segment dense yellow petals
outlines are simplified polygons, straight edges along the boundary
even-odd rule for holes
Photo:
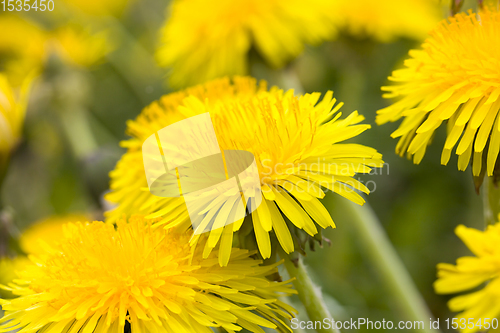
[[[82,214],[73,214],[71,215],[53,216],[36,222],[28,228],[22,232],[19,238],[19,245],[24,254],[19,254],[14,257],[6,257],[0,258],[0,285],[6,285],[14,280],[18,278],[18,273],[23,271],[30,262],[27,255],[37,255],[44,252],[53,245],[60,241],[64,237],[63,229],[63,225],[71,221],[86,221],[87,217]],[[10,298],[12,295],[10,291],[6,292],[0,288],[0,297],[6,297]]]
[[[189,244],[190,233],[179,233],[161,228],[155,228],[141,216],[134,216],[129,221],[119,220],[116,226],[102,222],[84,223],[72,223],[65,225],[63,237],[44,252],[32,257],[33,262],[20,273],[20,278],[4,287],[20,297],[9,300],[0,300],[5,315],[0,321],[0,332],[7,332],[18,327],[20,333],[51,332],[65,333],[76,332],[123,332],[125,325],[130,325],[131,332],[211,332],[210,327],[220,327],[228,331],[237,331],[244,327],[254,332],[261,332],[261,326],[292,332],[285,323],[292,318],[294,310],[282,305],[278,298],[294,293],[288,282],[272,282],[265,277],[278,271],[277,265],[261,266],[262,261],[250,258],[254,253],[236,248],[232,250],[225,268],[219,265],[218,247],[204,260],[200,249],[194,251]]]
[[[491,177],[497,160],[500,146],[500,128],[498,114],[500,110],[500,63],[497,58],[500,51],[500,12],[486,9],[477,14],[472,12],[458,14],[446,21],[441,22],[430,34],[420,50],[410,50],[410,58],[405,61],[405,69],[395,70],[389,79],[395,84],[384,88],[387,98],[400,98],[394,104],[378,111],[377,124],[404,119],[392,136],[401,138],[395,150],[398,154],[412,156],[415,163],[419,163],[432,139],[435,131],[443,122],[447,122],[448,137],[444,146],[441,164],[447,164],[453,148],[457,145],[458,165],[459,170],[465,170],[472,157],[473,163],[473,174],[478,177],[484,169]]]
[[[462,311],[456,318],[473,318],[475,323],[481,318],[483,324],[487,322],[491,323],[491,318],[500,318],[500,304],[499,300],[500,290],[500,246],[500,223],[488,227],[486,231],[481,231],[460,225],[456,229],[456,233],[476,256],[459,258],[456,265],[438,264],[438,278],[434,284],[435,291],[442,294],[461,293],[475,288],[484,284],[484,288],[474,292],[455,297],[449,301],[450,310],[457,312]],[[480,327],[474,326],[461,329],[461,332],[470,333],[478,331]]]
[[[141,146],[145,139],[155,132],[181,119],[206,112],[210,113],[221,150],[243,150],[251,152],[255,157],[259,172],[264,202],[252,215],[253,221],[236,223],[232,231],[238,231],[242,223],[251,223],[262,256],[267,259],[271,254],[270,232],[274,232],[279,242],[286,252],[293,252],[294,246],[288,226],[281,213],[296,227],[313,236],[318,233],[317,225],[323,228],[335,226],[329,214],[316,198],[322,198],[325,194],[323,190],[330,190],[360,204],[365,203],[358,191],[369,193],[368,188],[352,177],[359,173],[368,173],[375,167],[383,167],[382,157],[375,149],[356,144],[348,144],[343,142],[362,133],[371,126],[359,123],[365,119],[355,111],[343,119],[339,111],[341,103],[337,104],[332,92],[327,92],[320,101],[321,94],[315,93],[296,97],[292,90],[286,92],[275,87],[268,89],[265,82],[246,77],[235,77],[232,82],[227,78],[214,81],[166,96],[146,107],[136,120],[128,122],[128,133],[133,137],[121,144],[129,149],[111,173],[111,191],[106,198],[119,206],[106,214],[107,219],[113,223],[124,214],[141,213],[160,220],[167,228],[173,225],[184,230],[191,226],[182,198],[163,198],[152,195],[148,190],[142,159]],[[205,251],[207,255],[222,237],[223,231],[214,227]]]
[[[17,273],[21,271],[30,263],[29,259],[25,256],[18,256],[13,258],[7,257],[0,258],[0,285],[6,285],[18,277]],[[0,298],[12,298],[13,294],[10,291],[0,288]]]

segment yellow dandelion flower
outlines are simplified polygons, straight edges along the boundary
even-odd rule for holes
[[[318,199],[323,198],[325,189],[335,192],[358,204],[363,204],[364,200],[355,190],[370,193],[364,184],[353,178],[356,173],[369,173],[372,167],[382,167],[381,155],[374,149],[362,145],[342,143],[368,129],[371,125],[359,124],[364,118],[355,111],[341,121],[339,110],[343,103],[337,104],[330,91],[320,100],[320,92],[296,97],[292,90],[285,92],[275,87],[268,90],[265,82],[256,83],[255,79],[237,76],[232,84],[229,79],[220,79],[183,91],[168,95],[148,106],[136,120],[128,122],[128,132],[133,138],[123,143],[129,149],[111,173],[111,192],[106,199],[119,205],[106,216],[112,222],[125,213],[141,212],[151,218],[162,217],[160,223],[166,223],[166,227],[178,226],[186,229],[191,227],[187,210],[181,198],[163,198],[152,195],[149,191],[144,169],[141,150],[144,140],[157,131],[180,119],[208,112],[211,116],[221,150],[246,150],[254,155],[258,169],[264,199],[259,207],[252,215],[253,228],[261,255],[265,258],[271,257],[271,245],[270,235],[273,231],[286,253],[294,252],[294,242],[289,227],[292,225],[312,236],[318,233],[317,224],[322,228],[335,226],[328,212]],[[241,220],[221,228],[213,225],[204,255],[208,255],[220,240],[221,248],[220,264],[224,265],[229,257],[234,232],[238,231],[243,224]],[[209,206],[203,214],[209,219],[215,219],[213,213],[225,202],[219,202],[214,206]],[[229,217],[232,211],[229,206],[229,210],[221,209]]]
[[[396,150],[397,154],[412,156],[414,163],[418,164],[422,159],[436,129],[446,120],[448,134],[441,157],[441,163],[446,165],[457,142],[458,170],[466,170],[472,155],[473,163],[473,174],[478,177],[486,164],[488,175],[492,175],[500,147],[500,117],[497,117],[500,109],[500,63],[498,59],[500,52],[500,12],[485,10],[478,14],[470,12],[458,14],[446,21],[440,23],[423,45],[421,50],[411,50],[410,59],[406,60],[404,69],[396,70],[390,78],[395,84],[382,89],[389,92],[383,95],[387,98],[399,97],[401,99],[388,107],[378,111],[377,124],[405,119],[391,137],[400,137]]]
[[[252,252],[240,249],[234,249],[227,267],[220,267],[217,262],[217,250],[205,260],[189,246],[189,233],[177,234],[172,230],[154,228],[140,216],[134,216],[129,221],[121,220],[115,226],[101,222],[66,224],[64,238],[44,253],[32,258],[34,263],[20,273],[20,279],[4,288],[11,290],[20,297],[0,302],[6,315],[0,320],[0,332],[9,332],[13,329],[19,329],[18,333],[52,332],[56,333],[85,332],[123,332],[126,325],[130,327],[130,332],[201,332],[212,333],[211,327],[221,327],[230,333],[244,328],[252,332],[262,332],[261,326],[284,332],[291,332],[287,324],[294,314],[294,309],[277,299],[281,296],[294,293],[288,282],[271,282],[265,277],[277,271],[277,265],[261,266],[262,261],[251,258]]]
[[[28,98],[28,94],[32,81],[32,77],[31,76],[25,79],[18,92],[13,88],[4,74],[0,73],[0,167],[5,163],[9,156],[11,151],[15,148],[21,137],[22,128],[24,121]]]
[[[3,69],[11,82],[16,85],[20,85],[26,76],[35,69],[40,68],[46,59],[45,44],[47,38],[47,34],[42,28],[32,21],[24,19],[16,15],[6,14],[0,16],[0,31],[5,32],[0,35],[0,58],[3,64]]]
[[[405,37],[419,40],[423,40],[431,29],[440,21],[442,15],[439,4],[437,0],[381,0],[377,1],[369,0],[359,0],[355,1],[347,0],[337,0],[333,2],[332,10],[339,28],[343,28],[353,35],[363,37],[370,37],[383,42],[388,42],[401,37]]]
[[[485,329],[499,327],[500,309],[500,246],[500,223],[486,227],[486,231],[482,231],[460,225],[454,230],[458,236],[467,246],[475,256],[470,256],[459,258],[456,265],[442,263],[438,265],[438,279],[434,285],[436,292],[442,294],[451,294],[474,290],[470,293],[455,297],[449,301],[448,305],[451,311],[462,312],[458,315],[460,331],[466,333],[470,333]],[[469,318],[473,319],[474,325],[469,325]],[[481,289],[476,290],[480,286],[485,286]],[[462,322],[467,323],[462,326]]]
[[[333,37],[333,22],[327,15],[329,0],[300,1],[300,0],[220,0],[213,2],[201,0],[175,0],[171,5],[170,14],[162,33],[162,42],[157,55],[160,65],[171,68],[170,84],[178,88],[205,82],[209,80],[227,75],[242,75],[248,72],[247,54],[253,46],[272,67],[280,68],[303,51],[304,43],[315,44]]]

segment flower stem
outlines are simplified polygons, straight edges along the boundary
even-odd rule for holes
[[[61,118],[63,126],[73,152],[77,158],[84,159],[88,157],[90,153],[94,152],[99,147],[95,139],[85,110],[80,107],[76,107],[69,112],[65,112],[61,114]]]
[[[62,128],[75,157],[81,160],[86,158],[98,148],[98,143],[94,135],[86,106],[91,95],[90,83],[88,75],[84,72],[77,70],[62,63],[58,63],[56,69],[58,74],[54,82],[54,88],[57,93],[55,102]]]
[[[352,223],[356,230],[361,242],[365,247],[366,253],[371,257],[371,261],[379,271],[387,287],[398,303],[399,307],[407,320],[414,321],[423,321],[425,327],[420,332],[439,332],[430,328],[429,321],[432,317],[430,312],[408,273],[383,229],[378,219],[367,202],[364,206],[360,206],[349,201],[342,200],[343,211],[349,216]]]
[[[9,164],[10,157],[8,154],[10,153],[5,153],[5,155],[4,156],[0,156],[0,188],[1,190],[1,186],[7,174],[7,172]]]
[[[424,325],[422,332],[435,333],[440,331],[431,329],[429,323],[432,316],[411,278],[385,233],[378,219],[368,203],[363,206],[359,206],[347,200],[343,200],[340,205],[344,208],[345,213],[349,214],[362,242],[366,247],[366,251],[371,257],[372,261],[378,268],[387,286],[396,299],[407,320],[418,321],[423,321]],[[315,292],[315,288],[300,258],[297,266],[285,255],[285,265],[291,277],[296,277],[294,285],[298,292],[300,300],[304,304],[310,320],[316,321],[331,317],[320,296]],[[286,73],[282,71],[283,83],[285,87],[292,87],[300,91],[300,81],[294,72],[290,71]],[[330,330],[318,330],[318,332],[340,332],[334,328]]]
[[[144,107],[152,102],[163,90],[161,85],[163,80],[162,76],[165,72],[157,66],[153,56],[137,41],[123,25],[120,21],[112,17],[108,17],[106,21],[106,26],[119,41],[122,45],[120,50],[110,53],[106,56],[109,63],[115,70],[129,87]],[[123,49],[128,52],[118,52]]]
[[[500,187],[494,181],[494,177],[487,177],[483,183],[483,207],[484,213],[485,227],[495,224],[498,220],[498,216],[500,213]]]
[[[305,308],[309,318],[312,321],[319,321],[323,322],[324,318],[333,319],[321,296],[319,288],[315,286],[307,272],[306,268],[303,263],[302,259],[300,255],[295,264],[288,255],[284,255],[285,265],[290,277],[295,279],[293,283],[295,288],[298,292],[298,296]],[[320,328],[315,330],[319,333],[340,333],[339,329],[332,328],[328,329]]]

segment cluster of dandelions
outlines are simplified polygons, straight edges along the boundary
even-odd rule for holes
[[[220,268],[217,258],[218,251],[214,251],[208,258],[202,260],[200,252],[189,247],[190,232],[177,233],[173,230],[152,227],[152,222],[136,215],[128,221],[122,220],[114,225],[102,222],[74,223],[65,226],[64,238],[36,256],[15,281],[7,287],[12,293],[22,296],[11,300],[2,300],[0,304],[7,313],[0,321],[0,332],[9,332],[17,328],[21,332],[123,332],[126,325],[130,326],[132,332],[212,332],[210,327],[220,327],[230,332],[245,328],[253,332],[259,332],[261,326],[286,332],[287,322],[295,312],[292,308],[279,300],[279,296],[293,294],[289,282],[271,282],[265,277],[276,271],[276,265],[260,266],[261,261],[252,258],[252,252],[241,249],[234,249],[227,265]]]
[[[320,102],[320,93],[297,96],[291,90],[286,92],[275,87],[268,89],[265,82],[246,77],[235,77],[233,81],[221,79],[166,96],[146,108],[137,120],[129,122],[128,131],[133,138],[123,143],[129,149],[112,173],[111,193],[106,197],[118,207],[108,214],[106,222],[68,223],[61,238],[50,242],[45,237],[41,248],[30,252],[31,263],[24,262],[15,279],[3,285],[3,289],[18,297],[0,301],[5,314],[0,320],[0,332],[122,332],[129,329],[133,332],[210,332],[216,327],[231,333],[243,329],[260,333],[263,326],[282,332],[290,332],[289,321],[296,311],[278,298],[294,293],[289,281],[281,282],[276,278],[278,262],[275,258],[278,247],[288,253],[305,248],[305,242],[322,239],[319,229],[336,226],[320,200],[329,189],[361,205],[365,201],[357,191],[368,193],[368,189],[352,177],[357,173],[367,173],[382,165],[381,155],[373,148],[345,142],[371,127],[360,123],[365,119],[356,112],[341,119],[340,106],[329,91]],[[191,11],[188,3],[174,2],[173,29],[165,31],[165,41],[179,46],[162,54],[161,60],[174,67],[171,79],[179,85],[202,81],[225,74],[246,73],[245,61],[253,39],[261,53],[276,68],[301,53],[305,43],[318,43],[331,37],[334,30],[329,15],[329,2],[316,0],[313,4],[278,1],[247,2],[243,11],[240,3],[223,0],[214,15],[208,15],[213,8],[202,2],[190,2],[199,10]],[[235,149],[250,151],[256,158],[264,200],[257,211],[249,217],[202,235],[192,236],[193,231],[182,199],[166,199],[153,196],[147,189],[141,149],[143,141],[154,132],[176,121],[206,112],[210,113],[222,149]],[[15,79],[27,68],[41,68],[47,56],[46,46],[57,48],[62,58],[80,64],[91,64],[106,53],[101,40],[91,38],[87,44],[77,44],[70,30],[57,34],[57,43],[42,30],[26,21],[14,18],[18,33],[33,32],[33,48],[20,48],[14,35],[3,48],[15,55],[9,74]],[[208,35],[216,39],[214,44],[204,44],[178,34],[179,25],[198,33],[210,26],[210,34],[201,34],[202,42]],[[194,25],[182,18],[184,12],[201,14]],[[207,221],[213,219],[220,206],[205,211]],[[218,219],[227,219],[233,210],[229,207],[219,214]],[[212,62],[193,54],[220,55]],[[272,166],[272,173],[263,174],[264,162]],[[263,260],[273,257],[275,262],[262,266]],[[226,63],[233,68],[219,70],[220,63]],[[174,59],[178,56],[186,60],[182,63]],[[229,44],[219,45],[226,38]]]
[[[128,123],[128,133],[133,137],[121,144],[128,149],[111,175],[111,191],[106,198],[117,207],[106,214],[107,222],[68,223],[63,236],[30,252],[31,263],[24,263],[16,278],[1,287],[19,297],[0,301],[5,314],[0,320],[0,332],[123,332],[127,327],[133,332],[212,332],[212,327],[231,332],[245,330],[262,333],[261,326],[289,333],[289,321],[296,311],[279,298],[294,294],[289,281],[272,280],[280,263],[273,258],[304,249],[307,242],[321,239],[321,229],[336,226],[321,201],[328,189],[359,205],[365,202],[358,192],[370,192],[354,176],[382,166],[381,155],[371,147],[345,142],[370,128],[356,111],[343,118],[332,93],[296,95],[248,77],[235,77],[205,81],[226,74],[241,74],[248,71],[248,54],[252,46],[274,67],[280,67],[300,53],[306,43],[314,44],[332,38],[336,32],[334,8],[329,1],[315,0],[306,5],[295,1],[221,1],[219,6],[209,6],[204,0],[173,1],[172,17],[163,30],[163,44],[158,53],[159,62],[172,69],[170,77],[172,86],[184,86],[200,82],[204,84],[164,96],[144,109],[137,119]],[[404,70],[396,71],[391,78],[398,83],[386,88],[388,97],[402,97],[399,101],[379,112],[378,124],[405,118],[393,136],[402,137],[397,147],[397,153],[413,156],[416,163],[421,161],[436,129],[447,120],[449,132],[441,162],[447,164],[452,149],[458,142],[459,169],[466,169],[472,155],[474,176],[484,173],[494,177],[500,143],[498,114],[500,98],[498,69],[499,13],[487,9],[479,13],[459,14],[440,24],[420,50],[412,52]],[[212,228],[206,234],[194,235],[183,199],[158,198],[149,192],[142,160],[142,144],[150,135],[175,122],[208,112],[212,118],[217,138],[222,150],[232,149],[250,151],[256,158],[263,200],[258,209],[243,219],[216,229],[213,219],[229,219],[235,208],[223,202],[203,210],[203,218]],[[450,303],[451,310],[462,311],[461,317],[498,317],[498,228],[498,224],[482,232],[459,227],[456,231],[478,258],[462,258],[456,266],[440,264],[436,291],[442,293],[465,291],[488,281],[488,286],[480,291],[454,298]],[[4,147],[10,149],[18,136],[24,110],[23,103],[11,98],[10,87],[4,83],[1,88],[9,103],[2,110],[13,131]],[[351,30],[374,34],[379,39],[390,39],[393,28],[378,29],[381,24],[359,25],[359,21],[346,19],[344,24]],[[88,62],[67,50],[76,50],[71,34],[62,32],[60,40],[65,56],[77,62]],[[410,21],[403,19],[408,25],[403,34],[418,38],[426,28],[416,29]],[[90,62],[103,55],[100,43]],[[275,262],[263,266],[263,259],[271,259]],[[338,8],[350,5],[339,1]],[[418,23],[431,24],[433,18]],[[400,2],[395,2],[389,7],[396,8]]]
[[[366,173],[382,164],[381,155],[372,148],[343,142],[369,129],[369,125],[359,124],[364,118],[355,111],[341,120],[340,106],[329,91],[320,102],[320,93],[295,96],[292,91],[285,92],[275,87],[268,89],[265,82],[246,77],[236,77],[231,81],[225,78],[168,95],[148,106],[138,118],[127,125],[132,138],[122,144],[129,149],[112,173],[111,193],[106,197],[118,207],[108,214],[108,222],[69,223],[61,240],[47,244],[32,257],[33,262],[20,272],[18,278],[3,288],[20,297],[0,302],[6,314],[0,321],[0,333],[20,328],[20,332],[122,332],[127,324],[135,332],[155,332],[160,330],[188,332],[211,332],[210,327],[220,327],[229,332],[244,328],[252,332],[261,332],[261,326],[286,332],[294,310],[278,298],[294,293],[289,282],[269,281],[280,262],[263,266],[259,257],[269,259],[277,250],[276,243],[288,254],[305,244],[297,244],[302,233],[313,240],[319,228],[335,227],[328,212],[320,201],[327,189],[361,205],[365,201],[356,191],[368,192],[367,188],[352,177],[357,173]],[[207,112],[212,116],[215,130],[222,148],[245,150],[254,154],[261,176],[261,186],[264,198],[260,207],[247,218],[193,237],[191,224],[181,198],[173,199],[156,197],[149,192],[142,160],[141,146],[146,137],[173,122]],[[276,166],[273,173],[263,173],[263,160]],[[220,207],[215,206],[205,212],[209,220]],[[131,217],[128,222],[121,216],[133,216],[138,213],[143,215]]]

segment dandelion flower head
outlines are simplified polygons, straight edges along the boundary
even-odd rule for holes
[[[212,332],[211,327],[220,327],[230,332],[238,331],[244,328],[252,332],[262,332],[261,326],[290,333],[287,322],[295,311],[277,298],[294,293],[288,282],[272,282],[264,277],[277,271],[276,265],[260,266],[262,262],[251,258],[252,252],[234,248],[227,267],[219,267],[216,256],[217,250],[205,260],[188,245],[189,233],[177,234],[172,230],[154,228],[140,216],[134,216],[128,221],[120,220],[116,226],[100,222],[66,224],[64,238],[44,253],[31,257],[34,263],[20,273],[20,278],[4,287],[20,297],[0,301],[5,315],[0,321],[0,332],[8,332],[18,328],[20,333],[50,332],[67,333],[73,332],[120,333],[129,325],[131,332]]]
[[[492,176],[500,148],[500,119],[498,115],[500,108],[500,12],[487,9],[477,14],[472,12],[458,14],[446,21],[442,21],[423,44],[422,49],[410,51],[410,58],[405,61],[405,69],[395,70],[390,78],[393,84],[384,88],[386,98],[399,98],[394,104],[378,111],[377,123],[382,124],[404,118],[398,129],[391,136],[400,139],[395,149],[398,154],[412,156],[415,164],[420,163],[437,129],[445,122],[448,135],[442,152],[441,163],[447,164],[455,145],[459,170],[465,170],[472,158],[473,162],[472,170],[475,177],[485,171]]]
[[[448,304],[451,311],[458,312],[457,319],[466,321],[470,318],[474,318],[474,324],[481,318],[481,323],[486,329],[494,325],[492,318],[497,318],[496,326],[500,317],[500,247],[500,223],[488,226],[486,230],[482,231],[461,225],[456,228],[456,233],[474,255],[458,258],[456,265],[442,263],[438,265],[438,279],[433,286],[438,294],[447,294],[464,293],[451,299]],[[477,331],[481,328],[475,325],[471,327],[460,325],[462,333],[472,333]],[[479,286],[484,286],[478,291]]]
[[[246,77],[235,77],[232,83],[229,79],[221,79],[177,93],[168,95],[147,107],[137,119],[128,123],[128,132],[133,138],[122,144],[129,149],[111,173],[111,193],[107,195],[107,200],[119,204],[116,209],[107,213],[108,220],[113,221],[125,213],[141,212],[151,218],[161,217],[160,223],[165,223],[167,227],[178,226],[190,227],[189,217],[182,200],[156,197],[149,192],[142,162],[141,146],[145,139],[157,131],[177,120],[206,112],[210,113],[221,150],[244,150],[252,153],[256,160],[264,199],[259,207],[251,216],[258,247],[264,259],[271,256],[271,244],[270,233],[274,232],[283,249],[288,253],[295,251],[291,231],[301,229],[313,237],[319,232],[317,226],[324,228],[335,226],[328,212],[318,199],[324,198],[326,188],[358,204],[363,204],[364,200],[356,190],[369,193],[365,185],[353,178],[356,173],[370,173],[372,167],[382,167],[381,156],[375,149],[358,144],[348,144],[343,142],[358,135],[371,126],[359,123],[365,119],[355,111],[342,120],[339,110],[343,103],[337,104],[331,92],[326,93],[320,101],[320,93],[306,94],[297,98],[292,90],[285,92],[275,87],[268,89],[265,82]],[[242,220],[211,231],[205,254],[210,253],[210,248],[221,242],[221,264],[227,261],[234,233],[244,224]],[[216,206],[211,208],[216,211],[222,206]]]
[[[161,44],[157,54],[158,61],[163,66],[171,68],[170,84],[175,87],[185,87],[228,75],[245,75],[248,71],[248,53],[253,46],[272,67],[281,67],[301,53],[305,43],[316,44],[334,36],[333,22],[327,14],[329,1],[325,0],[300,1],[300,0],[219,0],[209,2],[202,0],[177,0],[172,2],[169,17],[163,29]]]

